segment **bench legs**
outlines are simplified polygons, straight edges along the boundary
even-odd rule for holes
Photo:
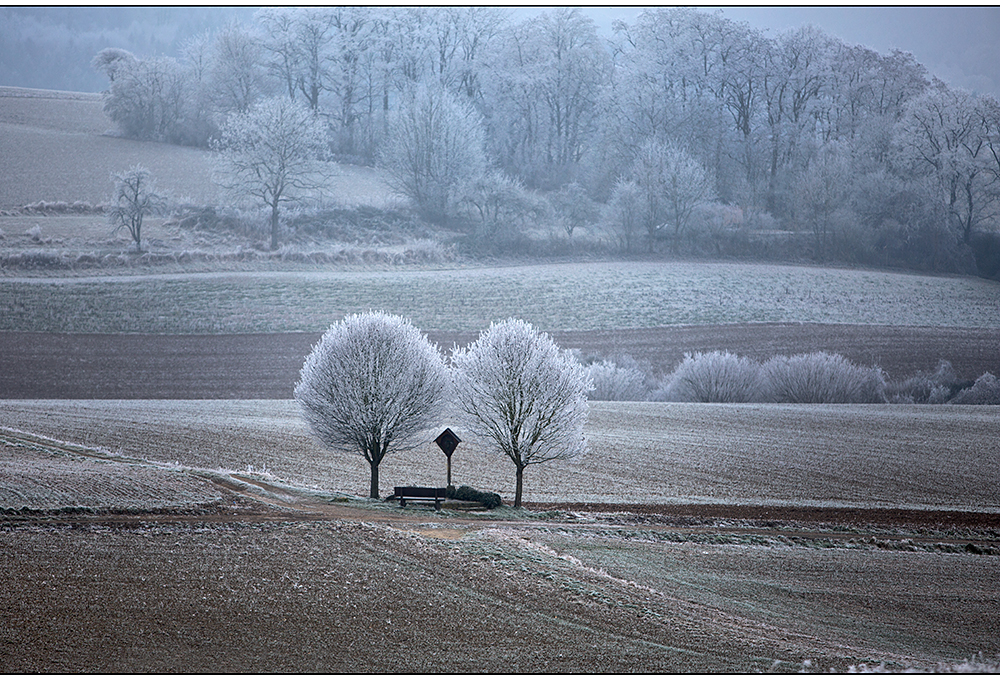
[[[434,504],[435,510],[441,510],[442,506],[442,499],[438,498],[434,498]],[[400,508],[406,508],[406,498],[399,498]],[[425,500],[431,500],[429,497]]]

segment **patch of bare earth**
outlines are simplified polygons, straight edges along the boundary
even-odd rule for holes
[[[0,399],[141,399],[156,398],[245,399],[290,399],[305,357],[321,334],[315,333],[242,334],[238,335],[57,334],[0,331]],[[600,331],[567,331],[551,333],[560,346],[580,349],[584,355],[628,354],[650,363],[656,372],[668,372],[689,352],[725,350],[763,360],[775,355],[820,351],[837,352],[862,365],[878,364],[894,379],[908,378],[919,371],[932,372],[941,358],[950,361],[960,376],[973,380],[988,371],[1000,375],[1000,329],[970,329],[829,324],[748,324],[742,325],[686,326]],[[475,340],[476,333],[428,332],[429,338],[445,349]]]

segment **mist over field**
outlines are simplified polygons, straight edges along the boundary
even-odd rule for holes
[[[0,7],[0,565],[0,672],[597,673],[928,671],[997,672],[1000,662],[1000,226],[1000,10],[990,7],[332,7]]]

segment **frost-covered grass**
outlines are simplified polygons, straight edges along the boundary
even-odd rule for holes
[[[0,210],[15,208],[39,201],[85,201],[95,204],[106,203],[113,187],[108,175],[141,163],[152,171],[160,189],[202,204],[216,204],[220,194],[211,180],[211,155],[207,150],[126,139],[104,133],[114,132],[114,123],[103,113],[101,95],[0,87],[0,136],[3,140],[3,164],[5,168],[17,168],[17,172],[7,172],[0,184]],[[400,198],[388,190],[379,171],[343,165],[343,170],[330,184],[328,196],[349,206],[364,205],[391,207],[399,204]]]
[[[831,506],[1000,509],[1000,445],[996,435],[1000,406],[862,405],[690,404],[607,402],[590,404],[589,453],[577,459],[529,467],[525,474],[525,502],[684,503],[691,502]],[[299,486],[356,496],[366,496],[370,469],[360,456],[330,453],[311,436],[294,401],[11,401],[5,402],[0,424],[143,458],[205,469],[268,470],[276,478]],[[487,456],[472,436],[446,418],[417,450],[387,457],[380,468],[381,496],[388,496],[395,485],[439,486],[444,484],[446,459],[431,441],[447,424],[464,440],[452,458],[453,482],[513,498],[515,471],[505,457]]]
[[[446,268],[414,270],[221,273],[100,277],[0,279],[0,330],[79,332],[219,333],[234,332],[322,331],[348,314],[376,309],[408,317],[422,330],[477,331],[512,315],[546,330],[640,328],[685,324],[801,322],[978,328],[1000,328],[1000,282],[964,277],[945,277],[810,267],[720,263],[653,263],[611,262],[503,267]]]
[[[94,513],[117,512],[183,511],[211,505],[222,500],[218,489],[205,481],[168,467],[133,463],[95,451],[90,457],[79,447],[72,447],[79,452],[76,456],[64,448],[51,446],[35,437],[21,438],[8,431],[0,431],[0,513],[25,511],[49,513],[70,511]]]

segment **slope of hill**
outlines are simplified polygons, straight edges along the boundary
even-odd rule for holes
[[[142,164],[153,172],[160,188],[199,203],[213,203],[218,191],[211,181],[211,169],[208,151],[151,142],[141,142],[112,136],[114,125],[103,112],[100,95],[60,92],[3,87],[0,91],[0,157],[4,158],[0,191],[0,210],[15,208],[40,201],[86,202],[96,205],[106,202],[113,188],[111,173],[121,171],[135,164]]]
[[[221,195],[212,180],[211,154],[206,150],[153,142],[143,142],[116,136],[115,126],[103,111],[101,96],[97,94],[0,87],[0,157],[3,161],[0,171],[0,210],[10,210],[41,201],[85,202],[95,205],[106,203],[113,188],[111,174],[140,163],[151,170],[160,189],[171,194],[174,199],[204,205],[217,205]],[[370,168],[338,165],[338,172],[325,196],[343,206],[366,205],[382,206],[399,201],[388,188],[379,172]]]

